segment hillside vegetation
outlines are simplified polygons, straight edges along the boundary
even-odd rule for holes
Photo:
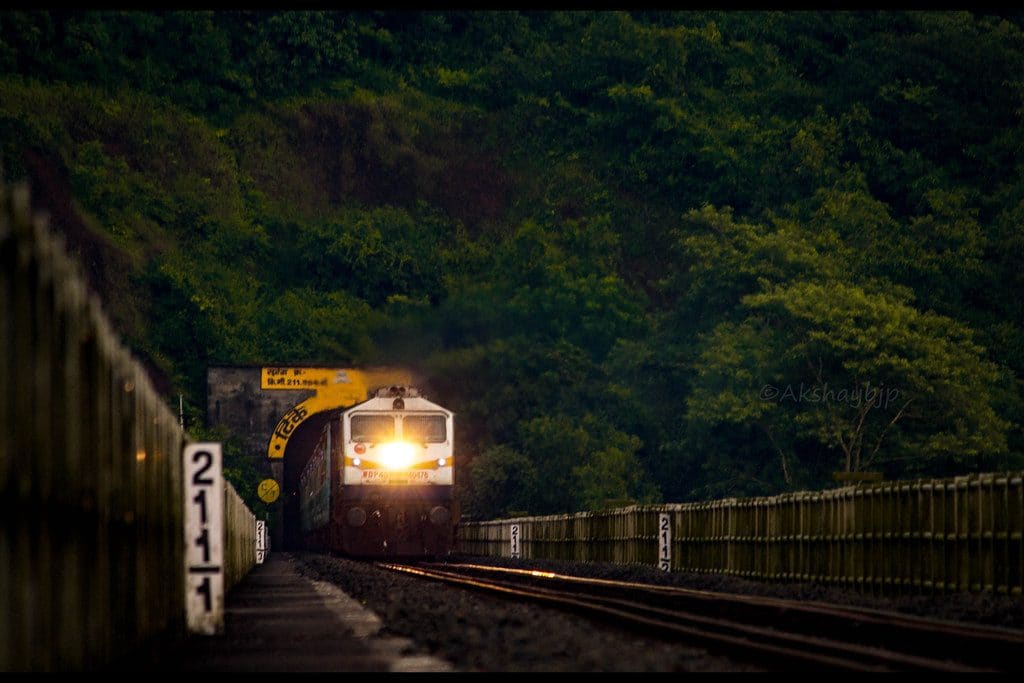
[[[170,403],[183,393],[193,425],[202,421],[208,365],[405,365],[425,376],[427,396],[457,411],[460,478],[466,514],[479,517],[594,509],[619,501],[676,502],[829,486],[835,471],[879,471],[893,479],[1021,468],[1024,352],[1024,35],[1020,16],[962,12],[6,12],[0,13],[0,162],[6,180],[30,180],[35,202],[67,237],[126,340],[149,366]],[[228,473],[249,491],[254,468],[236,459]]]

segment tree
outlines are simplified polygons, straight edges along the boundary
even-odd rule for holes
[[[468,481],[464,487],[464,514],[475,519],[491,519],[507,516],[511,513],[531,510],[537,494],[538,482],[537,470],[528,458],[506,445],[499,445],[488,449],[471,460],[467,468]]]
[[[708,423],[760,424],[779,457],[787,481],[793,481],[789,469],[806,458],[838,457],[837,465],[846,472],[901,463],[901,471],[929,471],[930,461],[968,463],[982,456],[1006,452],[1008,423],[993,410],[992,388],[1001,377],[996,366],[986,360],[966,326],[938,314],[919,311],[895,297],[867,291],[849,283],[798,281],[743,298],[749,317],[740,324],[723,323],[706,339],[698,384],[688,403],[690,418]],[[814,449],[798,448],[800,442],[816,444]]]
[[[567,512],[583,509],[601,509],[611,500],[631,500],[650,502],[658,498],[658,493],[637,460],[636,453],[641,443],[638,438],[620,431],[607,421],[589,412],[578,418],[560,414],[544,415],[521,421],[517,448],[532,462],[540,483],[530,509],[539,514]]]

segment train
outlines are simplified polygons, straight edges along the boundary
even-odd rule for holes
[[[454,413],[422,396],[415,386],[390,386],[377,389],[367,400],[331,414],[322,428],[299,480],[301,542],[305,549],[356,558],[440,559],[454,553],[459,519],[459,505],[455,494]]]

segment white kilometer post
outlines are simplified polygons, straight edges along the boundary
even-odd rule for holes
[[[511,558],[519,558],[520,551],[519,544],[519,524],[512,524],[510,532],[511,544]]]
[[[222,634],[224,629],[223,532],[223,508],[224,486],[222,476],[222,452],[220,443],[199,443],[186,446],[184,455],[186,611],[189,632],[207,635]]]
[[[659,562],[659,569],[668,572],[671,568],[671,534],[670,515],[666,513],[659,513],[659,519],[658,530],[659,550],[658,554]]]
[[[264,562],[266,551],[266,532],[265,521],[261,520],[256,520],[255,538],[256,546],[256,560],[257,564],[261,564]]]

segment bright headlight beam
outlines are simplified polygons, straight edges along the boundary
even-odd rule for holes
[[[380,458],[380,462],[386,470],[401,470],[409,467],[414,463],[415,452],[413,444],[402,442],[390,442],[379,445],[381,451]]]

